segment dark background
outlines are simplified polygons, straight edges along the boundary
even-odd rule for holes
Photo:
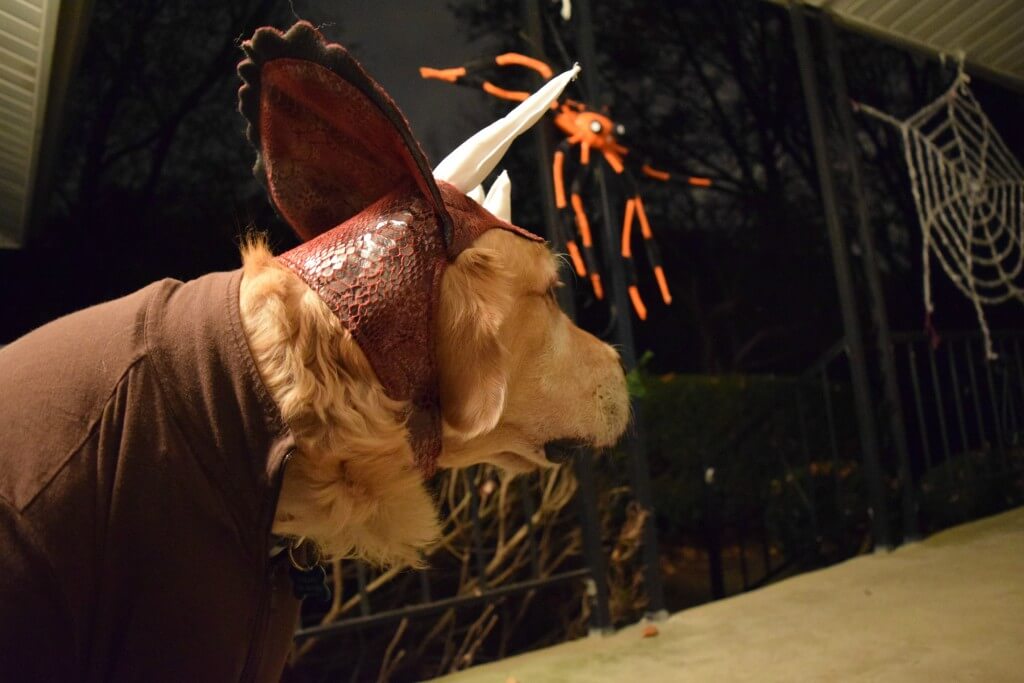
[[[253,158],[235,108],[237,44],[259,25],[289,26],[298,15],[321,26],[327,38],[346,44],[400,104],[433,163],[510,106],[479,92],[418,78],[419,65],[446,67],[508,49],[536,53],[522,32],[521,2],[471,1],[436,3],[237,0],[215,3],[162,0],[97,0],[78,76],[72,87],[58,166],[46,217],[24,250],[0,252],[0,344],[59,315],[126,293],[161,277],[190,278],[211,270],[237,268],[239,235],[252,227],[267,231],[280,250],[294,241],[269,207],[249,170]],[[635,326],[639,351],[653,351],[649,366],[656,371],[725,372],[793,371],[806,366],[841,334],[838,306],[789,23],[780,7],[755,0],[668,3],[631,0],[596,4],[597,65],[602,91],[591,96],[625,126],[632,153],[662,167],[714,177],[713,190],[695,190],[646,182],[642,188],[676,302],[663,307],[641,259],[641,287],[652,315]],[[875,120],[857,119],[891,323],[895,329],[920,329],[923,320],[919,231],[898,136]],[[946,89],[956,70],[841,31],[841,48],[851,96],[902,118]],[[505,164],[512,173],[514,220],[543,233],[534,144],[526,139],[514,147]],[[997,128],[1018,156],[1024,148],[1024,97],[976,78],[972,85]],[[972,308],[936,268],[933,276],[938,330],[976,329]],[[600,333],[608,329],[607,309],[580,289],[578,303],[583,324]],[[557,19],[557,5],[542,2],[571,59],[575,59],[573,28]],[[1020,305],[1011,303],[990,311],[993,328],[1012,326],[1019,317]],[[550,31],[544,49],[559,71],[566,60]],[[512,70],[493,79],[507,87],[534,87]],[[592,187],[586,198],[595,224],[600,220]],[[844,195],[846,227],[853,234],[852,206]]]

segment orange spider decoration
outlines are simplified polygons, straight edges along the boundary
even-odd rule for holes
[[[591,171],[591,151],[598,152],[616,175],[625,179],[628,185],[622,230],[620,252],[624,261],[629,295],[635,311],[642,321],[647,318],[647,309],[639,293],[632,251],[633,220],[639,223],[648,261],[653,270],[663,301],[669,305],[672,299],[657,246],[633,174],[625,163],[629,151],[616,137],[624,135],[624,127],[606,115],[592,110],[580,102],[566,98],[552,104],[554,124],[565,137],[554,152],[552,163],[555,201],[563,222],[560,228],[575,271],[579,276],[589,278],[596,299],[603,299],[604,293],[589,223],[580,193]],[[505,53],[494,58],[477,60],[460,67],[441,69],[420,67],[422,77],[481,89],[492,96],[513,101],[524,101],[531,93],[502,89],[482,77],[479,72],[492,68],[513,65],[530,68],[549,81],[554,71],[543,61],[517,53]],[[638,171],[644,176],[664,182],[674,181],[697,187],[708,187],[712,184],[709,178],[676,175],[641,164]],[[579,165],[573,177],[567,202],[565,178],[565,162],[567,154],[574,145],[579,147]]]

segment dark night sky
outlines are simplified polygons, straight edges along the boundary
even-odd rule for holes
[[[418,66],[449,67],[494,53],[485,41],[470,41],[445,2],[404,2],[400,0],[345,0],[326,2],[322,0],[295,0],[293,5],[298,16],[322,27],[325,36],[348,47],[370,74],[380,82],[403,110],[433,165],[476,130],[490,122],[486,95],[467,89],[451,87],[439,82],[423,80],[418,75]]]

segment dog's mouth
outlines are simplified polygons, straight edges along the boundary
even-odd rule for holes
[[[577,438],[563,438],[550,441],[543,445],[532,449],[509,450],[496,454],[489,459],[492,464],[496,464],[512,472],[523,473],[554,466],[570,464],[579,458],[583,457],[594,447],[591,443],[585,440]]]
[[[553,463],[561,465],[573,462],[577,459],[584,456],[592,447],[590,443],[584,440],[577,438],[562,438],[550,441],[544,446],[544,450],[547,460]]]

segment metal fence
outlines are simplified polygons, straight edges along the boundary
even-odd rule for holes
[[[904,391],[912,484],[907,490],[916,497],[906,503],[917,513],[916,530],[926,533],[1000,509],[1019,501],[1024,431],[1024,366],[1022,333],[995,333],[992,340],[999,358],[985,359],[983,343],[978,333],[947,334],[937,346],[922,334],[894,334],[897,349],[897,369],[908,391]],[[914,524],[904,525],[906,534],[914,534]]]
[[[575,628],[603,631],[610,627],[609,596],[592,458],[576,460],[567,473],[547,472],[506,480],[490,467],[476,467],[448,475],[436,483],[446,535],[423,569],[381,570],[359,562],[334,563],[328,578],[335,592],[330,602],[305,601],[302,626],[295,634],[299,668],[308,680],[368,679],[419,680],[564,639]],[[549,633],[539,632],[536,624],[546,622]]]
[[[899,333],[892,335],[900,406],[875,401],[877,422],[891,427],[881,430],[881,467],[874,471],[864,463],[864,435],[855,418],[848,357],[843,344],[836,345],[795,382],[783,385],[769,406],[739,427],[707,461],[705,472],[705,536],[708,553],[712,597],[754,588],[783,575],[835,562],[869,550],[876,544],[876,516],[893,537],[908,542],[937,530],[1020,504],[1024,497],[1024,333],[994,333],[998,359],[986,359],[979,333],[948,333],[937,344],[925,334]],[[882,509],[876,509],[868,492],[873,482],[884,492]],[[894,414],[906,423],[894,427]]]
[[[701,532],[707,555],[712,599],[755,588],[787,575],[836,562],[876,548],[879,518],[889,537],[909,541],[942,528],[1019,504],[1024,498],[1024,333],[995,333],[998,360],[985,359],[980,334],[947,334],[937,346],[925,334],[895,333],[893,339],[899,407],[885,404],[881,378],[872,378],[876,423],[894,426],[893,414],[902,418],[901,429],[880,429],[880,467],[865,467],[864,433],[857,419],[846,346],[838,342],[799,378],[774,383],[776,391],[762,409],[735,426],[703,460]],[[564,639],[570,619],[602,632],[611,626],[607,529],[602,529],[592,460],[575,462],[572,504],[544,512],[552,482],[538,475],[513,479],[506,494],[515,498],[502,523],[495,520],[494,471],[478,467],[456,475],[462,496],[442,496],[442,515],[464,515],[464,552],[452,551],[448,559],[433,557],[427,570],[383,573],[360,563],[345,563],[332,580],[344,606],[323,622],[329,606],[308,608],[296,642],[307,649],[306,661],[325,677],[342,669],[350,676],[367,677],[352,655],[386,672],[404,652],[409,662],[418,657],[417,675],[441,673],[542,645],[534,626],[558,613]],[[447,627],[452,643],[429,654],[418,648]],[[516,560],[501,566],[495,558],[509,556],[508,539],[517,533]],[[869,493],[873,485],[884,492],[880,508]]]

